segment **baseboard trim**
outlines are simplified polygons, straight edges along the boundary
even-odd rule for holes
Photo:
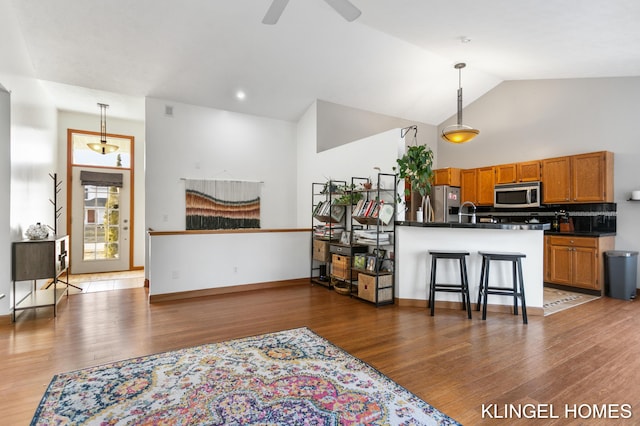
[[[397,298],[396,303],[401,307],[418,307],[427,309],[427,300],[411,299],[403,299]],[[508,313],[513,313],[513,308],[509,305],[497,305],[487,304],[487,312]],[[436,308],[441,309],[441,308],[454,310],[461,310],[461,303],[452,301],[436,301]],[[544,316],[544,308],[534,307],[527,307],[527,316]],[[476,304],[472,302],[472,314],[475,313]]]
[[[149,303],[157,303],[194,298],[204,297],[225,294],[276,288],[299,285],[309,285],[309,278],[295,279],[260,283],[240,285],[190,291],[153,295],[149,297]]]

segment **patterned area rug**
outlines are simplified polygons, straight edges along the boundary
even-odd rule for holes
[[[306,328],[295,329],[142,357],[57,375],[52,380],[32,420],[32,425],[69,424],[132,425],[245,425],[249,424],[290,425],[302,424],[319,425],[391,424],[396,425],[455,425],[459,424],[362,361],[352,356]]]
[[[543,306],[544,312],[544,317],[588,302],[599,298],[600,297],[591,295],[552,288],[544,287],[544,302]]]

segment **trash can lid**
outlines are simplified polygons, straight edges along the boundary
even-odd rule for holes
[[[613,250],[609,251],[605,251],[605,255],[609,257],[627,257],[636,256],[638,255],[638,251],[632,251],[616,250]]]

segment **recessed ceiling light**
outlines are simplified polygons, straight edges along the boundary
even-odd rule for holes
[[[236,93],[236,98],[239,100],[244,100],[246,97],[246,93],[244,91],[240,90],[239,89]]]
[[[466,43],[470,43],[471,41],[472,40],[468,37],[463,36],[463,37],[460,38],[460,39],[463,44]]]

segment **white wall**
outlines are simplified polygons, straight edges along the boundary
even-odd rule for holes
[[[614,152],[615,184],[615,201],[617,205],[617,226],[616,249],[640,251],[640,227],[637,222],[640,215],[640,203],[626,201],[631,191],[640,188],[640,175],[638,169],[640,150],[637,135],[638,112],[640,108],[640,77],[622,78],[574,79],[564,80],[514,81],[503,83],[464,109],[463,122],[480,129],[480,135],[471,142],[461,145],[438,142],[438,167],[452,166],[467,168],[605,150]],[[454,117],[439,126],[439,130],[454,121]]]
[[[374,178],[377,172],[373,167],[380,167],[381,171],[387,173],[392,173],[400,150],[405,143],[413,143],[412,133],[402,140],[400,128],[396,128],[368,137],[318,152],[317,141],[318,126],[328,126],[328,123],[320,123],[320,116],[317,112],[317,105],[315,102],[301,118],[297,127],[297,160],[298,164],[297,187],[298,208],[297,227],[310,227],[312,220],[311,214],[312,204],[312,183],[317,182],[322,183],[329,179],[342,180],[350,182],[352,177],[369,177]],[[435,127],[421,123],[417,123],[418,128],[417,143],[429,145],[436,154],[437,148],[435,137]]]
[[[155,230],[185,230],[185,206],[184,181],[180,178],[211,179],[230,179],[262,181],[261,208],[261,228],[280,228],[295,227],[296,207],[296,197],[295,124],[288,122],[150,98],[146,99],[146,226]],[[173,117],[165,116],[165,108],[168,104],[173,107]]]
[[[11,206],[10,199],[11,195],[10,186],[11,171],[10,162],[10,117],[11,119],[10,93],[0,84],[0,191],[0,205],[5,206]],[[11,234],[10,209],[5,207],[0,209],[0,294],[6,295],[4,299],[0,299],[0,314],[8,313],[9,299],[9,294],[11,275],[11,247],[7,237]]]
[[[434,133],[435,127],[426,124],[349,107],[317,99],[316,106],[317,128],[316,132],[318,152],[333,148],[385,132],[392,129],[408,127],[414,125],[419,125],[419,132],[418,136],[423,144],[430,144],[435,153],[436,147]]]
[[[134,222],[134,232],[133,267],[140,267],[144,266],[145,252],[145,237],[146,233],[145,220],[145,157],[145,128],[144,122],[114,118],[107,116],[107,133],[134,136],[134,159],[135,163],[134,188],[135,199]],[[62,215],[58,225],[61,233],[67,233],[65,217],[68,213],[67,202],[67,129],[84,130],[98,132],[100,125],[100,115],[84,114],[65,111],[58,111],[58,127],[57,131],[59,167],[60,172],[58,177],[62,182],[63,189],[58,198],[59,206],[63,206]]]
[[[155,295],[176,293],[251,284],[297,279],[309,277],[310,269],[311,237],[308,232],[261,232],[253,233],[154,235],[150,236],[149,295]]]
[[[6,103],[0,114],[0,122],[4,124],[4,129],[0,131],[0,143],[2,147],[0,154],[0,168],[4,171],[0,176],[0,189],[2,189],[4,215],[0,219],[0,226],[5,226],[7,214],[9,218],[9,226],[0,233],[0,245],[5,250],[11,246],[11,242],[25,238],[23,234],[29,225],[38,222],[50,224],[53,220],[54,214],[49,198],[53,196],[53,183],[47,174],[57,172],[55,142],[56,115],[54,106],[49,96],[32,76],[34,72],[25,44],[12,8],[9,2],[1,1],[0,6],[0,50],[4,53],[0,65],[0,83],[10,94],[10,118]],[[8,296],[0,300],[0,315],[7,315],[12,304],[10,274],[10,255],[0,257],[0,292]],[[10,120],[10,143],[6,126],[7,120]]]
[[[57,169],[57,156],[55,140],[56,122],[56,111],[47,94],[35,79],[7,76],[2,83],[11,91],[11,148],[10,161],[5,165],[11,169],[10,186],[10,200],[8,204],[10,213],[10,233],[3,234],[0,238],[6,238],[5,244],[23,239],[24,233],[29,225],[39,222],[52,226],[54,219],[53,207],[49,200],[53,197],[53,182],[48,173],[60,173]],[[12,304],[10,297],[0,300],[0,315],[7,315]],[[11,282],[2,280],[0,293],[10,294]],[[28,288],[23,284],[19,286],[18,295],[22,294]]]

